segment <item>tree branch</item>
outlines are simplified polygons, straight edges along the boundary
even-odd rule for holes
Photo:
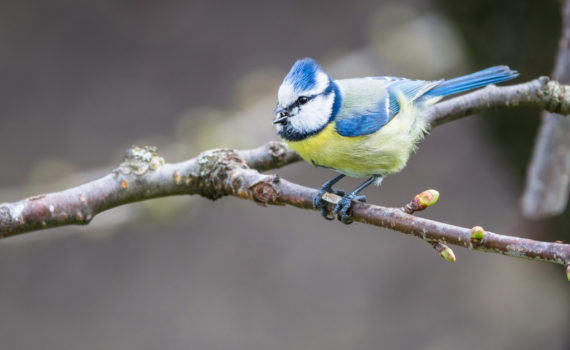
[[[570,174],[570,119],[557,114],[544,111],[541,116],[542,120],[535,144],[533,155],[529,165],[527,179],[524,193],[521,199],[521,208],[524,215],[530,218],[541,218],[561,214],[565,209],[568,201]],[[562,11],[563,23],[561,37],[559,43],[559,49],[553,74],[554,78],[564,83],[570,83],[570,0],[563,0],[562,5]]]
[[[241,151],[222,149],[206,151],[195,158],[180,163],[166,164],[153,147],[134,147],[127,151],[124,161],[109,174],[97,180],[64,191],[35,196],[17,202],[0,204],[0,239],[31,231],[71,224],[88,224],[98,213],[120,205],[153,198],[173,195],[196,194],[213,200],[230,195],[256,202],[263,205],[290,205],[304,209],[313,209],[311,202],[318,191],[292,183],[273,175],[265,175],[258,172],[280,167],[298,161],[299,157],[280,142],[272,142],[256,149]],[[353,206],[353,217],[355,221],[391,229],[417,237],[429,243],[447,260],[454,261],[455,256],[447,244],[511,256],[545,261],[565,265],[570,280],[570,245],[559,242],[550,243],[496,234],[477,227],[469,229],[417,217],[411,214],[434,203],[438,199],[435,191],[426,191],[402,208],[390,208],[358,203]],[[490,87],[437,104],[424,112],[432,128],[486,108],[500,106],[535,105],[565,113],[570,113],[569,87],[541,78],[524,84],[505,87]],[[324,198],[329,202],[328,211],[332,210],[339,197],[328,193]]]
[[[522,84],[502,86],[489,85],[474,92],[463,95],[438,103],[424,111],[423,114],[431,128],[477,113],[490,108],[528,106],[537,106],[547,111],[564,115],[570,114],[570,86],[561,84],[546,77],[539,78]]]

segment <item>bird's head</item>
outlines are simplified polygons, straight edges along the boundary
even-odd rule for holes
[[[317,133],[333,120],[341,104],[341,95],[337,85],[321,68],[312,58],[305,58],[296,61],[284,79],[278,91],[278,103],[273,113],[277,115],[273,122],[279,135],[286,140],[293,141],[301,140]]]

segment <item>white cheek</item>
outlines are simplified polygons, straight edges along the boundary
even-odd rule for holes
[[[332,107],[334,100],[334,94],[329,94],[325,96],[318,96],[316,97],[308,103],[304,105],[300,109],[298,114],[294,114],[289,120],[292,128],[303,133],[310,133],[319,130],[327,124],[332,111]]]

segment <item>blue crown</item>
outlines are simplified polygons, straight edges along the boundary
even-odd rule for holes
[[[309,90],[315,87],[316,83],[316,74],[322,69],[316,62],[316,61],[310,58],[302,58],[304,59],[297,60],[287,75],[284,79],[284,82],[287,82],[293,85],[294,89],[297,91],[302,91]]]

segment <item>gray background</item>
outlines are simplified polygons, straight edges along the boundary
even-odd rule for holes
[[[263,207],[231,197],[214,202],[205,199],[179,197],[128,206],[100,215],[91,226],[53,229],[0,241],[0,348],[5,349],[501,349],[569,349],[570,292],[561,267],[456,249],[457,263],[446,263],[425,243],[401,234],[359,224],[348,226],[322,220],[316,213],[287,207]],[[97,1],[3,1],[0,5],[0,201],[10,201],[40,192],[62,189],[98,177],[119,162],[122,152],[132,144],[156,144],[169,161],[183,160],[216,146],[251,147],[276,138],[270,122],[278,83],[294,60],[307,55],[318,59],[336,78],[368,74],[389,74],[423,78],[449,77],[496,64],[509,64],[522,72],[520,81],[550,73],[559,29],[557,2],[545,2],[537,9],[529,2],[446,1],[389,3],[378,1]],[[538,112],[533,109],[467,119],[433,130],[402,173],[388,178],[380,189],[367,189],[369,201],[399,207],[423,189],[436,188],[441,192],[440,203],[420,215],[464,226],[481,225],[493,231],[542,239],[568,239],[567,226],[521,220],[517,206],[525,160],[532,144]],[[300,162],[277,172],[289,180],[315,187],[334,174]],[[359,182],[347,179],[340,185],[347,190]],[[509,147],[512,132],[523,146]]]

